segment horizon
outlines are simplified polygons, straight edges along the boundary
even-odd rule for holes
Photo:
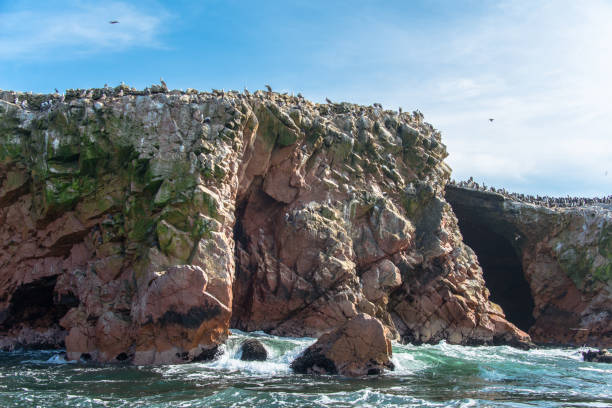
[[[122,82],[139,89],[158,83],[161,75],[171,89],[261,89],[269,83],[276,92],[302,93],[307,99],[324,104],[325,98],[365,105],[380,102],[385,109],[423,112],[427,121],[440,131],[450,156],[445,160],[453,170],[451,177],[458,181],[472,177],[479,183],[531,195],[601,197],[612,193],[612,133],[606,120],[612,117],[608,96],[612,90],[612,57],[606,51],[606,40],[612,37],[612,29],[607,23],[612,16],[612,3],[597,0],[581,6],[569,1],[531,3],[524,1],[466,2],[418,1],[408,5],[396,0],[382,6],[370,1],[328,3],[299,1],[290,5],[275,1],[263,4],[211,1],[195,5],[188,2],[110,2],[102,5],[89,1],[49,2],[41,5],[29,0],[15,4],[0,0],[0,89],[49,94],[55,89],[102,87],[106,83],[114,87]]]

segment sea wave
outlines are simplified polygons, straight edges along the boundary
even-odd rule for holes
[[[212,362],[150,367],[104,365],[67,361],[61,351],[0,352],[0,406],[91,407],[241,407],[251,406],[282,407],[361,407],[370,406],[401,407],[542,406],[584,406],[595,407],[612,406],[612,370],[605,364],[582,362],[580,348],[545,348],[521,350],[505,346],[464,347],[443,342],[436,345],[413,345],[393,344],[393,359],[396,369],[383,375],[364,378],[347,378],[336,376],[297,375],[291,372],[290,363],[316,340],[311,338],[284,338],[257,332],[250,334],[233,329],[221,356]],[[269,359],[264,362],[247,362],[241,360],[240,344],[248,338],[257,338],[268,351]]]

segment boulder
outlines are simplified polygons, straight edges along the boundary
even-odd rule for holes
[[[377,319],[362,313],[351,319],[341,326],[331,332],[320,337],[316,343],[308,348],[304,353],[291,363],[291,367],[295,372],[305,374],[337,374],[354,377],[359,376],[380,374],[386,369],[393,370],[394,366],[390,359],[392,353],[390,340],[386,336],[385,328]]]
[[[255,339],[246,339],[241,345],[241,350],[242,352],[240,360],[244,361],[265,361],[268,355],[267,351],[261,342]]]
[[[606,350],[602,350],[597,351],[593,351],[589,350],[585,352],[582,352],[583,360],[587,362],[593,362],[612,363],[612,353]]]

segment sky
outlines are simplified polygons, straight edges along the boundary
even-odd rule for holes
[[[612,194],[612,0],[554,1],[387,0],[383,1],[350,0],[242,1],[233,0],[171,1],[28,1],[0,0],[0,89],[47,93],[59,89],[115,86],[123,82],[138,89],[157,83],[162,76],[171,89],[262,89],[268,83],[275,91],[301,93],[308,99],[321,103],[326,99],[364,104],[380,103],[387,109],[420,110],[431,124],[441,131],[456,181],[473,176],[476,181],[523,194],[600,196]]]

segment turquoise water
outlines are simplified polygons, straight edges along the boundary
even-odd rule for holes
[[[518,407],[612,407],[612,365],[581,362],[580,349],[544,349],[524,351],[506,347],[466,347],[443,344],[432,346],[395,345],[393,359],[397,370],[379,377],[356,379],[327,376],[294,375],[290,372],[289,363],[314,340],[273,337],[260,333],[248,334],[235,331],[225,347],[225,354],[214,362],[167,366],[145,367],[98,365],[66,362],[57,351],[48,351],[0,353],[0,407],[13,407],[286,407],[447,407],[499,406]],[[256,337],[264,343],[271,357],[266,363],[239,361],[239,345],[246,337]]]

